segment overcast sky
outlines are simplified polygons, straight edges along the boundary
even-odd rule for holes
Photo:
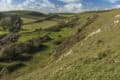
[[[46,13],[50,12],[54,13],[55,12],[80,12],[88,10],[99,10],[104,9],[119,8],[120,6],[120,0],[0,0],[0,11],[4,11],[17,10],[32,10],[42,12],[48,12]]]

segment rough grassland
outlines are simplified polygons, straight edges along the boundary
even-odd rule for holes
[[[49,39],[41,44],[45,46],[45,49],[36,51],[32,53],[31,52],[32,57],[30,60],[26,61],[14,61],[4,62],[0,61],[0,65],[9,66],[7,67],[13,68],[13,65],[16,70],[11,73],[7,73],[3,75],[3,80],[119,80],[120,78],[120,25],[120,10],[119,9],[115,10],[98,12],[88,12],[76,14],[68,14],[64,13],[58,14],[44,14],[35,12],[25,11],[18,11],[8,12],[11,14],[17,14],[21,16],[23,20],[23,25],[21,30],[19,33],[20,37],[18,38],[17,42],[22,43],[26,43],[30,40],[33,40],[37,38],[46,36],[51,39]],[[17,64],[22,63],[26,66],[16,69],[16,62]],[[0,29],[0,35],[6,34],[10,34],[6,31],[2,31],[4,30]],[[71,21],[74,17],[77,20],[72,22],[75,23],[68,26],[70,19]],[[47,30],[45,29],[55,28],[53,27],[57,26],[58,30]],[[60,52],[62,52],[57,58],[55,55]],[[65,24],[61,23],[61,22],[68,23],[66,27]],[[60,22],[63,26],[59,26]],[[50,19],[47,18],[50,17]]]
[[[35,70],[31,73],[27,74],[16,79],[17,80],[119,80],[120,78],[120,42],[119,44],[120,39],[119,34],[120,36],[120,22],[119,24],[120,17],[118,16],[120,12],[120,10],[111,10],[113,11],[105,12],[101,12],[97,13],[93,12],[94,13],[89,13],[79,14],[80,18],[86,18],[84,17],[89,16],[96,14],[99,15],[99,18],[93,23],[88,26],[86,31],[87,35],[86,38],[71,47],[72,48],[61,55],[58,60],[52,60],[54,61],[46,65],[46,67]],[[94,33],[98,30],[100,31],[98,33]],[[81,25],[83,20],[84,21],[85,20],[83,19],[81,21]],[[78,27],[80,25],[79,23]],[[92,36],[89,36],[90,35]]]

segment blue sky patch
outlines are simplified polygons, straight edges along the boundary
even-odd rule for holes
[[[4,11],[19,10],[29,10],[41,12],[48,12],[46,13],[50,12],[54,13],[55,12],[82,12],[88,10],[86,11],[91,10],[100,10],[109,9],[116,8],[120,8],[120,0],[0,0],[0,11]]]

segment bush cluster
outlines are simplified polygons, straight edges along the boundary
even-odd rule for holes
[[[0,24],[4,31],[5,30],[11,32],[18,32],[21,28],[22,24],[22,20],[21,17],[20,17],[16,15],[5,15],[1,17],[0,20]]]
[[[49,40],[50,40],[49,36],[43,36],[45,37],[40,37],[32,39],[26,42],[21,43],[23,42],[18,42],[10,44],[2,48],[1,56],[0,60],[1,59],[5,60],[3,59],[8,60],[23,60],[25,56],[26,58],[27,56],[29,57],[31,56],[27,55],[27,53],[30,54],[34,53],[38,51],[39,51],[43,50],[47,47],[41,43],[48,41]]]

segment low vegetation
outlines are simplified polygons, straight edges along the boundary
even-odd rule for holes
[[[21,29],[22,21],[20,17],[16,15],[12,15],[8,16],[7,15],[3,15],[0,20],[1,27],[4,28],[2,29],[10,32],[17,32]]]
[[[14,15],[18,15],[14,18],[13,22],[10,21],[12,20],[6,21],[10,23],[14,23],[12,25],[6,25],[7,23],[5,24],[6,28],[4,31],[2,24],[0,30],[0,70],[1,70],[0,74],[0,78],[4,80],[119,80],[120,69],[119,66],[120,55],[119,44],[120,39],[119,37],[120,33],[119,22],[117,23],[113,23],[117,20],[118,22],[120,19],[119,14],[120,10],[119,9],[117,10],[113,10],[96,12],[96,11],[92,12],[88,12],[76,14],[59,13],[53,14],[44,14],[36,12],[24,11],[16,11],[8,12],[4,13],[10,16],[11,14]],[[1,13],[0,22],[3,23],[5,22],[7,17],[2,18],[3,14]],[[9,27],[19,27],[17,30],[9,30]],[[18,21],[18,25],[14,22]],[[12,19],[12,17],[9,17],[9,19]]]

